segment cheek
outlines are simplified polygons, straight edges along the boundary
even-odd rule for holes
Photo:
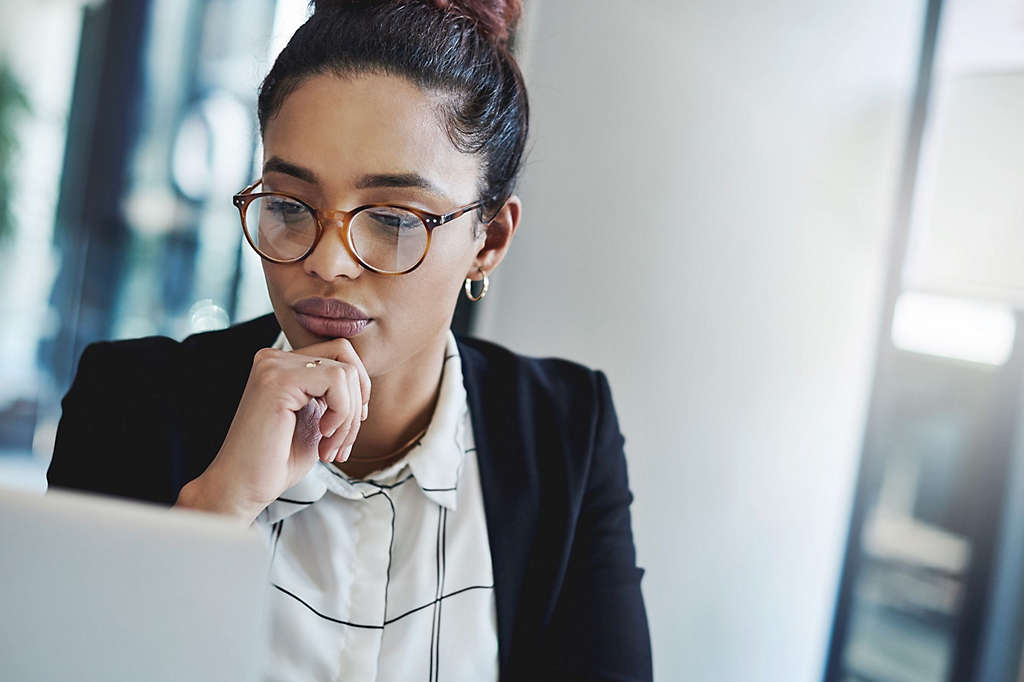
[[[427,260],[416,271],[394,278],[388,285],[387,293],[388,307],[393,327],[391,331],[401,334],[430,334],[446,327],[454,310],[458,293],[461,289],[466,266],[463,262],[463,254],[440,248],[435,253],[432,246]]]
[[[265,279],[270,297],[274,302],[277,292],[281,291],[287,278],[287,273],[286,266],[265,261],[261,259],[261,263],[263,268]]]
[[[426,264],[412,273],[397,278],[387,292],[388,298],[387,308],[392,313],[391,318],[402,328],[395,330],[401,332],[416,330],[420,331],[443,323],[444,318],[450,313],[452,307],[449,294],[452,282],[450,274],[446,271],[429,269]]]

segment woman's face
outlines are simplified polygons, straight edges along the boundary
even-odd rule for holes
[[[264,133],[264,191],[286,192],[317,208],[348,210],[363,204],[378,202],[397,203],[441,214],[478,200],[479,157],[457,151],[445,134],[438,111],[440,99],[401,78],[375,75],[342,78],[334,75],[314,75],[306,79],[284,101],[276,116],[267,122]],[[339,229],[327,229],[313,252],[299,263],[281,264],[262,261],[269,293],[277,319],[294,349],[327,340],[302,327],[292,306],[303,298],[316,297],[340,299],[361,309],[372,321],[350,340],[371,376],[377,376],[402,366],[419,352],[434,348],[447,329],[465,277],[479,278],[477,266],[497,265],[492,256],[477,259],[486,239],[475,239],[476,210],[434,229],[426,258],[416,270],[399,276],[382,275],[363,268],[346,250]]]

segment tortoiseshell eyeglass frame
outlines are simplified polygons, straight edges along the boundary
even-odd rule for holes
[[[319,243],[326,229],[325,225],[329,220],[339,224],[342,230],[343,243],[350,254],[361,266],[373,272],[384,275],[399,275],[411,272],[420,266],[428,253],[433,230],[473,210],[485,206],[485,200],[481,199],[445,214],[436,214],[416,208],[394,203],[372,203],[362,205],[348,211],[319,209],[298,198],[286,193],[276,192],[257,192],[253,191],[263,182],[261,178],[233,196],[233,203],[238,208],[244,236],[250,245],[260,257],[268,261],[281,264],[300,262],[311,254]],[[400,209],[416,215],[422,222],[427,232],[427,240],[422,254],[415,264],[404,270],[395,272],[380,269],[368,263],[359,255],[352,242],[349,227],[350,222],[355,215],[364,210],[379,207],[390,207]],[[260,251],[249,232],[245,220],[245,215],[248,205],[255,199],[267,196],[279,196],[300,204],[307,208],[314,217],[317,225],[317,234],[308,250],[300,256],[292,259],[278,259],[267,255]]]

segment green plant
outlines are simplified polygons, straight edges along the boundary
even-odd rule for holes
[[[15,135],[15,123],[18,115],[29,111],[28,99],[24,89],[15,77],[7,63],[0,63],[0,243],[7,242],[14,234],[14,220],[11,206],[13,187],[13,173],[14,157],[17,151],[18,142]]]

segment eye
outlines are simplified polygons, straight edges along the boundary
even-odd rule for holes
[[[364,212],[367,217],[374,221],[377,225],[394,230],[404,230],[417,229],[421,227],[422,223],[416,215],[408,211],[395,207],[377,207],[368,209]]]
[[[280,197],[266,197],[265,210],[281,220],[285,222],[293,222],[304,220],[308,215],[308,211],[303,205],[291,200]]]

